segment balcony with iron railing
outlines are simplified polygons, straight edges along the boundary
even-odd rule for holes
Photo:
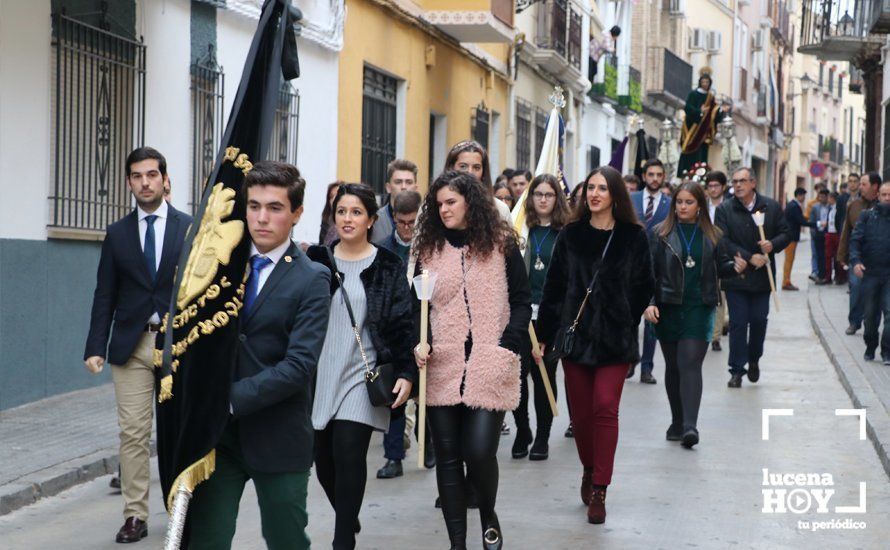
[[[532,61],[554,75],[574,80],[581,79],[582,58],[582,14],[569,0],[545,0],[537,5],[537,20],[536,35],[532,52]]]
[[[659,46],[653,46],[648,49],[646,88],[645,92],[650,98],[662,101],[679,108],[684,105],[687,97],[692,88],[693,78],[693,67],[670,50]]]
[[[632,66],[628,68],[628,95],[619,95],[618,100],[621,106],[632,111],[638,112],[642,112],[642,80],[640,71]]]
[[[824,60],[841,61],[853,61],[864,56],[880,55],[881,38],[872,34],[873,27],[886,28],[883,32],[890,32],[890,0],[810,0],[803,0],[801,16],[801,37],[798,52],[814,55]],[[887,5],[887,24],[880,24],[884,8],[883,4]]]
[[[603,72],[603,80],[600,82],[594,82],[589,93],[591,99],[603,99],[617,105],[619,100],[618,91],[618,80],[619,76],[617,56],[610,53],[602,56],[599,62]]]
[[[419,0],[418,2],[425,11],[423,17],[431,24],[460,42],[477,43],[512,42],[515,7],[514,0],[463,0],[459,3],[452,0]]]

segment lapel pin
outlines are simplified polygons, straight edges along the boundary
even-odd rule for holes
[[[285,263],[286,262],[291,264],[292,258],[291,256],[284,256]]]

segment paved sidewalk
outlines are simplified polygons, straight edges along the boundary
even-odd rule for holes
[[[845,286],[817,286],[810,283],[807,295],[811,322],[845,389],[856,407],[866,409],[867,435],[872,442],[886,472],[890,477],[890,368],[877,361],[864,361],[865,345],[861,329],[856,335],[846,335],[844,330],[848,327],[849,297]]]
[[[15,408],[0,412],[0,512],[1,516],[45,497],[54,495],[73,486],[116,471],[118,466],[118,432],[113,385],[107,384],[102,386],[55,396]]]

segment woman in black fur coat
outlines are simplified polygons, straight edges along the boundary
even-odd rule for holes
[[[654,280],[646,232],[638,222],[621,174],[610,167],[600,167],[586,178],[577,209],[577,220],[564,228],[556,242],[544,289],[538,317],[538,334],[540,341],[549,347],[559,343],[559,336],[578,319],[573,348],[562,358],[578,453],[584,469],[581,487],[581,499],[588,508],[588,522],[604,523],[606,488],[610,484],[618,433],[618,410],[625,377],[630,367],[639,360],[638,329],[640,319],[653,294]]]

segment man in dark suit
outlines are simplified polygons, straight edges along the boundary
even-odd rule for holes
[[[147,535],[150,445],[155,377],[153,362],[154,345],[162,314],[169,307],[176,265],[191,217],[176,210],[164,200],[164,190],[169,185],[165,158],[155,149],[144,147],[132,151],[126,161],[127,180],[137,204],[136,209],[120,220],[108,226],[100,258],[89,333],[84,354],[85,366],[91,373],[100,373],[106,361],[111,364],[120,430],[121,488],[125,503],[124,512],[125,522],[115,538],[120,543],[136,542]]]
[[[671,198],[662,192],[665,182],[665,171],[662,162],[657,159],[650,159],[644,164],[643,168],[645,187],[644,189],[631,194],[631,200],[639,220],[644,223],[648,234],[651,235],[654,227],[665,220],[669,211]],[[657,339],[654,328],[649,322],[645,322],[644,329],[643,349],[640,363],[641,367],[641,374],[640,381],[644,383],[655,384],[656,380],[652,374],[654,366],[654,357]],[[635,368],[631,368],[626,378],[633,377]]]
[[[732,181],[735,196],[721,204],[716,213],[716,225],[722,232],[722,243],[731,257],[741,256],[749,265],[742,277],[722,280],[721,285],[725,292],[729,314],[729,370],[731,377],[727,385],[731,388],[740,388],[745,373],[752,384],[760,378],[759,361],[763,354],[767,325],[771,292],[770,275],[775,273],[775,255],[785,249],[790,241],[790,230],[780,206],[775,200],[757,193],[757,183],[752,169],[745,167],[734,170]],[[764,214],[763,228],[765,238],[761,239],[759,230],[753,218],[753,213]],[[768,263],[771,267],[771,272],[764,268]]]
[[[801,226],[815,227],[815,222],[811,222],[806,219],[803,214],[803,206],[806,193],[806,189],[802,188],[796,188],[794,192],[794,198],[787,203],[785,210],[785,218],[790,230],[791,241],[786,248],[783,269],[783,280],[782,289],[785,291],[796,291],[800,289],[791,283],[791,276],[797,245],[800,240]]]
[[[243,488],[249,479],[253,480],[259,503],[263,536],[269,549],[308,549],[310,542],[305,530],[308,520],[306,501],[314,434],[311,422],[313,380],[326,333],[330,303],[330,270],[309,260],[289,236],[302,214],[305,183],[295,166],[275,161],[258,161],[244,179],[243,187],[247,208],[247,222],[252,242],[240,329],[238,359],[230,394],[231,416],[216,448],[216,468],[212,476],[196,488],[190,511],[191,527],[189,549],[230,549]]]

